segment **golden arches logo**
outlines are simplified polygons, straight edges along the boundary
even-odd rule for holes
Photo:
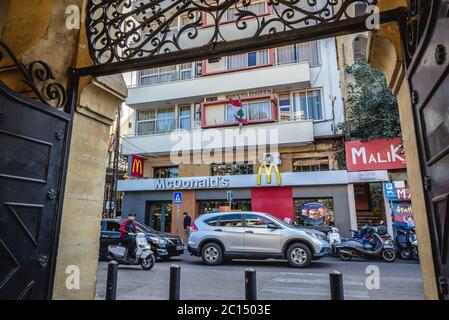
[[[131,171],[134,176],[134,174],[143,175],[143,163],[142,159],[134,159],[132,165],[132,171]]]
[[[261,180],[262,170],[265,169],[266,177],[267,175],[267,183],[270,184],[271,184],[271,176],[273,168],[274,168],[276,173],[277,179],[277,184],[280,185],[281,185],[281,177],[279,169],[277,165],[275,164],[273,164],[269,165],[269,168],[266,164],[262,164],[259,168],[257,178],[257,185],[261,185]]]

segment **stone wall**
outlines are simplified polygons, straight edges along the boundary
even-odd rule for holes
[[[368,52],[369,62],[376,68],[383,72],[392,91],[397,96],[400,116],[402,135],[404,143],[405,154],[407,161],[407,175],[411,193],[419,250],[421,270],[424,284],[424,293],[426,299],[438,299],[437,287],[435,276],[430,239],[429,228],[427,218],[426,209],[422,186],[422,174],[420,168],[419,156],[414,121],[410,96],[410,91],[404,69],[403,56],[399,27],[396,23],[390,23],[384,25],[373,33],[370,39]],[[407,3],[405,0],[389,1],[384,0],[379,3],[381,10],[391,9],[401,5],[406,7]]]
[[[73,129],[70,150],[65,197],[62,214],[62,220],[53,295],[53,299],[93,299],[95,295],[96,275],[98,261],[99,223],[101,218],[107,154],[107,144],[111,125],[118,107],[123,101],[128,92],[121,76],[94,79],[87,77],[82,79],[78,94],[78,101],[73,120]],[[36,60],[42,60],[49,64],[57,81],[68,86],[68,68],[92,65],[86,44],[85,29],[67,30],[66,25],[66,7],[74,4],[82,8],[88,2],[84,0],[27,0],[25,6],[23,0],[1,0],[0,30],[2,38],[12,49],[22,63],[27,64]],[[4,59],[0,64],[0,79],[17,91],[26,94],[31,94],[21,81],[21,77],[9,59]],[[79,290],[68,290],[65,285],[66,269],[70,265],[79,266],[81,273],[81,285]]]

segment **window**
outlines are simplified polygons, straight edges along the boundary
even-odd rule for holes
[[[116,232],[120,231],[120,224],[114,221],[107,221],[106,230],[107,231],[118,231]]]
[[[165,133],[173,131],[176,127],[175,112],[175,107],[170,107],[168,108],[163,108],[138,111],[137,116],[137,135],[143,135],[159,133]]]
[[[194,78],[195,63],[187,63],[179,65],[174,65],[163,67],[144,70],[139,72],[139,85],[153,85],[179,80],[186,80]]]
[[[193,76],[193,67],[192,63],[186,63],[180,65],[180,80],[187,80],[192,78]]]
[[[288,93],[284,94],[279,94],[279,98],[278,102],[279,108],[280,121],[290,121],[291,119],[291,104],[290,95],[291,94]]]
[[[227,70],[232,70],[268,64],[268,50],[263,50],[261,51],[253,52],[241,54],[236,55],[228,56],[226,60],[226,66]]]
[[[155,179],[168,178],[177,178],[179,175],[179,167],[155,167],[153,176]]]
[[[311,90],[303,92],[294,93],[293,96],[294,110],[294,114],[295,120],[323,120],[323,115],[321,97],[321,90],[317,89],[318,90]]]
[[[187,130],[191,130],[191,106],[189,105],[185,105],[187,106],[180,106],[179,109],[179,128],[182,129]]]
[[[231,207],[229,207],[230,203],[226,200],[210,200],[206,201],[198,201],[197,205],[198,211],[198,215],[206,214],[211,213],[219,213],[221,208],[225,208],[225,211],[233,210],[242,211],[251,211],[251,200],[233,200],[231,203]]]
[[[293,159],[292,164],[293,162],[293,172],[302,172],[323,171],[328,171],[329,169],[329,161],[328,157],[323,157],[321,158],[309,158],[297,159]]]
[[[244,11],[249,11],[253,13],[253,14],[260,15],[266,13],[266,1],[263,1],[255,3],[253,2],[247,6],[238,6],[238,9],[234,7],[229,8],[224,16],[225,21],[232,21],[237,19],[239,11],[237,10]]]
[[[272,120],[271,109],[271,101],[259,101],[257,102],[251,102],[243,103],[243,109],[245,116],[244,118],[250,121]],[[236,123],[235,114],[235,107],[231,105],[227,105],[225,111],[226,109],[226,123]]]
[[[244,175],[253,174],[253,166],[254,165],[245,163],[243,164],[212,164],[211,167],[211,176],[221,176],[240,175]]]
[[[299,225],[310,226],[316,226],[320,225],[329,226],[333,226],[335,222],[334,213],[334,205],[333,198],[315,198],[311,199],[294,199],[295,222]]]
[[[169,66],[144,70],[140,72],[140,85],[152,85],[177,80],[177,65],[172,65],[174,66]]]
[[[282,47],[277,49],[277,64],[287,64],[301,62],[305,61],[309,61],[311,66],[317,66],[320,64],[319,47],[317,41],[307,42],[309,43],[298,44]]]
[[[365,56],[366,56],[367,44],[367,38],[365,37],[356,37],[353,42],[353,48],[354,62],[356,63]]]
[[[220,217],[218,216],[219,217],[215,217],[204,220],[204,223],[208,224],[210,226],[217,226],[218,222]]]
[[[221,215],[218,225],[222,227],[242,227],[242,215],[240,214],[226,214],[222,216]]]
[[[245,214],[245,219],[246,227],[253,228],[268,228],[268,225],[271,224],[275,224],[272,221],[262,216],[257,215],[253,214],[247,214],[246,216]]]

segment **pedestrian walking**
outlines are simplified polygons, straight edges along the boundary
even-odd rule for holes
[[[191,224],[192,221],[191,218],[187,212],[184,212],[183,215],[184,216],[183,223],[183,241],[186,246],[188,244],[188,240],[190,236],[190,232]]]

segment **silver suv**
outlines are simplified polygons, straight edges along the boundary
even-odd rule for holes
[[[204,264],[211,265],[218,265],[226,258],[248,258],[265,259],[270,258],[287,259],[290,265],[294,267],[306,267],[314,260],[318,259],[330,252],[331,248],[327,241],[324,233],[311,229],[304,229],[290,225],[268,214],[255,212],[228,212],[201,215],[192,225],[191,234],[188,243],[188,250],[192,255],[201,256]]]

